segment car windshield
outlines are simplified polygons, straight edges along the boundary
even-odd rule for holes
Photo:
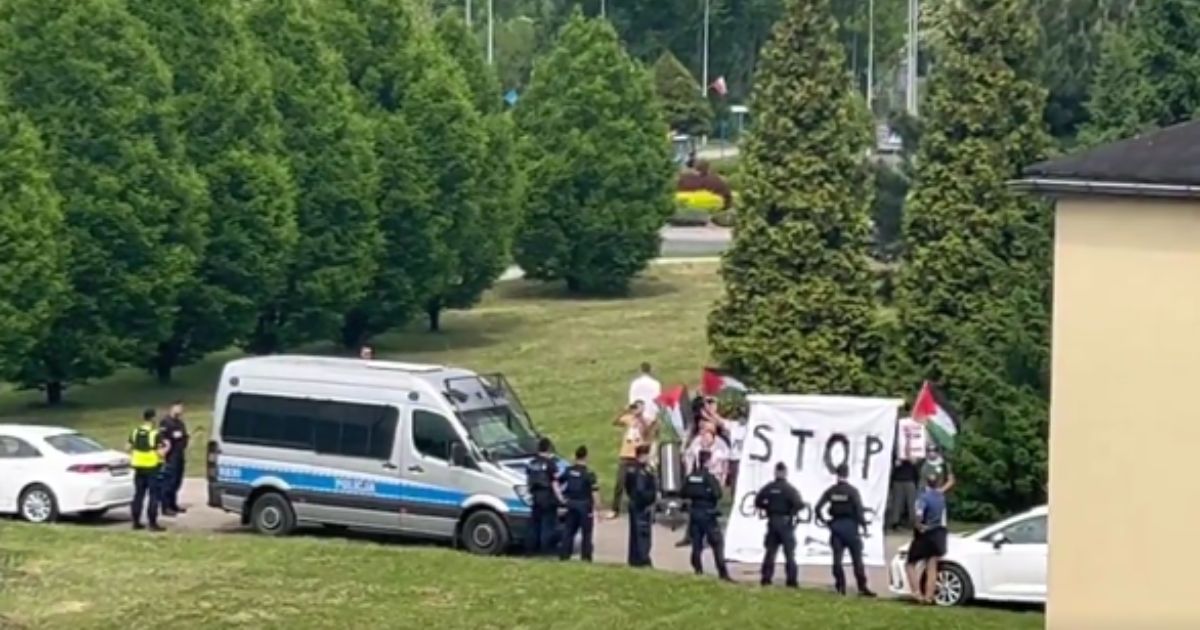
[[[531,456],[536,453],[538,437],[526,419],[507,406],[492,407],[459,412],[459,416],[475,445],[495,458],[513,458]]]
[[[92,439],[83,435],[77,434],[65,434],[53,436],[45,438],[45,442],[55,449],[65,454],[72,455],[80,455],[101,452],[107,450],[104,446]]]

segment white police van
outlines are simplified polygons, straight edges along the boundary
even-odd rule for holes
[[[231,361],[223,370],[215,402],[212,438],[207,446],[208,505],[242,515],[242,522],[267,535],[285,535],[300,525],[322,525],[383,531],[453,541],[478,554],[498,554],[525,536],[531,511],[525,471],[540,437],[503,375],[479,375],[467,370],[434,365],[303,356],[268,356]]]

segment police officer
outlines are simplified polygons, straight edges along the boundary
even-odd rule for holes
[[[553,447],[550,439],[542,437],[538,444],[538,452],[530,462],[527,469],[527,485],[533,500],[530,529],[526,542],[527,551],[532,554],[545,554],[551,552],[554,532],[557,518],[557,491],[554,485],[555,474],[557,466],[552,454]]]
[[[796,540],[794,531],[797,524],[797,516],[804,505],[799,492],[787,480],[787,466],[781,462],[775,466],[775,479],[761,488],[756,495],[755,506],[761,516],[767,519],[767,532],[764,543],[765,552],[761,570],[761,584],[765,586],[771,584],[774,575],[775,561],[779,547],[783,547],[785,559],[786,583],[788,587],[798,588],[798,570],[795,559]]]
[[[629,524],[628,565],[636,567],[651,567],[652,521],[653,513],[658,496],[657,482],[648,465],[648,461],[650,449],[649,445],[643,444],[638,446],[635,452],[636,458],[633,466],[628,467],[623,483],[629,499]]]
[[[593,531],[595,519],[595,506],[597,505],[598,483],[595,475],[587,466],[588,450],[586,446],[579,446],[575,452],[575,463],[564,471],[558,478],[562,496],[567,508],[563,537],[561,541],[560,560],[567,560],[571,557],[576,533],[581,531],[581,541],[580,545],[581,557],[585,562],[591,562],[593,558]]]
[[[830,545],[832,552],[832,571],[837,592],[844,595],[846,591],[846,580],[842,563],[844,551],[848,549],[852,559],[859,596],[868,597],[876,597],[869,588],[862,557],[863,543],[859,530],[866,530],[867,524],[860,494],[857,489],[848,482],[848,468],[844,463],[836,468],[837,482],[825,491],[820,498],[815,508],[815,517],[820,524],[827,525],[830,531]],[[823,517],[828,506],[829,520]]]
[[[134,471],[135,491],[131,506],[131,513],[134,529],[139,530],[145,527],[142,523],[143,507],[145,507],[145,515],[150,531],[163,531],[157,522],[161,488],[161,464],[169,449],[169,443],[162,439],[154,421],[156,413],[155,409],[145,409],[142,423],[131,432],[128,443],[132,467]]]
[[[171,446],[162,471],[162,485],[160,498],[163,515],[170,517],[187,511],[178,505],[178,494],[181,488],[185,472],[186,451],[190,437],[186,424],[183,419],[183,403],[175,400],[166,416],[161,420],[159,428],[160,434]]]
[[[707,467],[711,453],[707,451],[699,451],[696,466],[686,479],[682,492],[683,498],[688,501],[689,517],[688,532],[691,545],[691,564],[697,576],[703,573],[701,557],[706,539],[712,548],[715,564],[721,580],[732,581],[728,573],[723,553],[723,541],[718,522],[718,504],[722,496],[722,492],[719,481],[708,471]]]

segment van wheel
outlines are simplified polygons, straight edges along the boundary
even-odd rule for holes
[[[463,545],[469,552],[479,555],[497,555],[502,553],[507,549],[509,542],[509,533],[506,525],[502,518],[491,510],[481,510],[471,514],[466,520],[461,529],[461,540]]]
[[[284,536],[289,534],[294,530],[296,522],[294,511],[288,499],[278,492],[269,492],[260,496],[254,501],[251,513],[251,523],[258,532],[270,536]]]
[[[19,513],[27,521],[33,523],[51,523],[57,521],[59,514],[56,497],[49,488],[41,484],[32,484],[21,493],[19,501]]]

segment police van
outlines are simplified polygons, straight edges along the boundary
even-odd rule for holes
[[[501,374],[479,375],[466,369],[396,362],[299,356],[265,356],[232,361],[224,367],[215,402],[212,437],[207,447],[208,505],[241,515],[242,522],[267,535],[286,535],[302,524],[357,528],[451,541],[477,554],[498,554],[523,538],[529,525],[531,497],[526,486],[526,469],[540,437],[507,380]]]

